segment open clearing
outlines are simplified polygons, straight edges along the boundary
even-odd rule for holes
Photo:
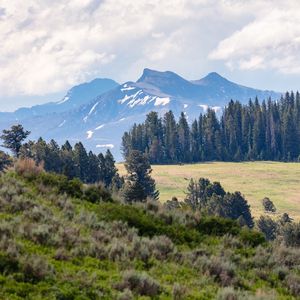
[[[300,163],[262,162],[245,162],[241,163],[221,162],[214,162],[210,163],[191,164],[181,165],[152,165],[153,171],[152,175],[155,179],[160,193],[160,200],[163,202],[175,196],[180,200],[184,199],[187,186],[190,178],[197,179],[201,177],[209,178],[212,181],[220,181],[225,190],[230,192],[241,191],[248,201],[251,206],[252,212],[256,217],[263,213],[263,209],[261,203],[262,198],[268,197],[273,201],[277,208],[277,213],[287,212],[291,216],[296,219],[300,220]],[[118,164],[117,166],[121,174],[125,174],[124,164]]]

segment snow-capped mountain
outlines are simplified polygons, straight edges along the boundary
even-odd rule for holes
[[[121,139],[124,131],[129,129],[135,122],[142,122],[147,113],[154,110],[162,114],[171,109],[177,117],[183,110],[191,121],[210,107],[220,112],[230,99],[246,102],[251,98],[266,99],[270,97],[274,99],[280,98],[280,94],[272,91],[262,91],[242,86],[229,81],[216,73],[211,73],[199,80],[189,81],[170,71],[161,72],[145,69],[141,77],[135,82],[127,82],[117,86],[115,82],[110,81],[112,88],[105,92],[100,92],[92,87],[91,83],[78,86],[70,90],[64,99],[51,105],[46,114],[47,105],[40,105],[38,111],[32,108],[29,117],[22,118],[21,122],[25,128],[32,131],[31,139],[41,136],[47,139],[53,138],[61,143],[67,139],[72,142],[83,141],[87,148],[99,152],[106,148],[111,148],[116,158],[121,159],[120,151]],[[8,127],[10,122],[1,122],[0,127]],[[15,111],[15,118],[19,112]]]
[[[99,95],[104,93],[119,85],[118,83],[110,79],[103,79],[97,78],[89,82],[85,83],[75,86],[68,91],[64,98],[56,102],[49,102],[44,104],[38,105],[33,106],[28,108],[27,107],[21,108],[12,113],[0,113],[0,118],[8,120],[21,120],[35,116],[39,116],[51,113],[59,113],[72,110],[78,108],[82,105],[87,103]]]

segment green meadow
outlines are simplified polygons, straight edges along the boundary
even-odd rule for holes
[[[277,208],[277,213],[280,214],[286,212],[295,219],[300,219],[300,163],[266,162],[245,162],[241,163],[223,162],[212,162],[210,163],[189,164],[181,165],[152,165],[153,170],[152,174],[156,181],[160,194],[160,200],[163,202],[175,196],[180,200],[184,199],[187,186],[190,178],[196,178],[204,177],[214,181],[220,181],[223,187],[228,191],[241,191],[249,202],[254,216],[258,216],[264,212],[260,201],[265,197],[269,197],[273,201]],[[124,165],[118,164],[117,166],[121,174],[125,173]]]

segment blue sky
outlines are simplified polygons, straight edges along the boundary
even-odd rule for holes
[[[281,91],[298,89],[300,80],[300,19],[297,15],[300,9],[300,2],[296,0],[247,0],[120,0],[1,0],[0,5],[0,111],[7,111],[48,101],[59,100],[70,87],[97,77],[108,77],[120,82],[137,79],[145,67],[161,70],[172,70],[188,79],[199,79],[213,70],[233,81],[252,87]]]

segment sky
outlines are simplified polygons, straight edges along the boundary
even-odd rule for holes
[[[139,78],[144,68],[160,70],[171,70],[188,79],[200,79],[210,72],[214,71],[233,81],[247,86],[278,91],[299,90],[300,77],[300,1],[294,0],[137,0],[0,0],[0,111],[11,111],[17,108],[50,101],[59,101],[70,87],[97,78],[111,78],[120,83]]]

